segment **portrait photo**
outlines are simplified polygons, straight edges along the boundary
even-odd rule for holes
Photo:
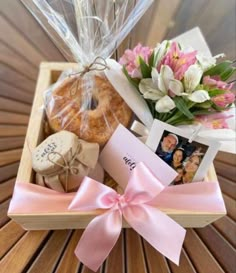
[[[196,136],[193,141],[190,141],[193,132],[187,132],[184,130],[159,121],[160,120],[155,120],[149,134],[146,144],[148,146],[152,149],[152,151],[178,173],[175,179],[172,183],[174,185],[189,183],[198,181],[202,181],[207,172],[210,165],[212,163],[220,145],[220,143],[216,141],[209,140],[201,137]]]

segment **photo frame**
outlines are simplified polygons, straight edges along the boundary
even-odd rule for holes
[[[177,177],[172,183],[174,185],[193,182],[198,182],[203,180],[220,147],[220,143],[216,141],[197,136],[197,134],[192,140],[193,132],[181,129],[155,119],[154,121],[147,139],[146,144],[153,152],[169,165],[177,172],[180,174]]]

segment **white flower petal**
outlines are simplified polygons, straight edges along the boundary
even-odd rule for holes
[[[152,70],[151,74],[153,83],[156,88],[158,88],[158,83],[160,75],[159,74],[156,68],[152,68]]]
[[[155,101],[156,101],[162,98],[162,95],[158,94],[159,93],[149,92],[145,92],[147,93],[143,94],[143,98],[145,99],[149,99]]]
[[[157,112],[162,113],[167,113],[171,110],[175,108],[175,104],[173,100],[168,96],[166,95],[156,102],[155,108]]]
[[[140,91],[143,95],[145,99],[148,99],[155,100],[155,101],[159,99],[163,96],[162,92],[156,89],[153,83],[152,79],[142,79],[139,84],[139,89]]]
[[[175,95],[180,96],[181,96],[184,91],[183,85],[181,81],[174,79],[175,80],[171,80],[169,84],[169,88]]]
[[[192,93],[192,94],[188,96],[188,99],[194,102],[199,103],[206,102],[204,101],[210,100],[210,97],[207,91],[203,90],[198,90]]]
[[[172,70],[169,66],[166,65],[162,65],[161,68],[159,80],[158,84],[159,90],[160,90],[164,93],[167,94],[169,87],[170,80],[174,79],[174,74]]]
[[[191,93],[197,86],[200,82],[200,80],[202,76],[203,72],[199,65],[193,64],[195,65],[191,65],[187,70],[184,75],[184,84],[186,92]]]
[[[161,43],[157,44],[156,48],[154,50],[154,56],[155,54],[154,63],[154,67],[157,67],[162,59],[166,53],[170,46],[170,42],[166,40],[165,40]]]

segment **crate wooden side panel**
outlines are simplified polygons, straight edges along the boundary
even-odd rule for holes
[[[39,75],[36,90],[26,137],[19,168],[16,183],[22,182],[27,183],[32,183],[34,174],[31,161],[31,151],[43,140],[43,127],[45,116],[45,114],[42,108],[43,102],[43,93],[51,83],[55,82],[58,77],[63,70],[71,68],[76,68],[76,64],[72,63],[41,63]],[[90,212],[64,212],[41,214],[9,214],[9,216],[20,224],[26,229],[32,230],[57,229],[70,229],[85,228],[87,225],[93,218],[101,213],[100,211],[92,211]],[[220,211],[216,213],[173,210],[159,208],[173,219],[184,227],[203,227],[225,215],[225,212]],[[209,170],[207,177],[204,179],[207,181],[216,181],[218,184],[214,166],[212,165]],[[124,220],[123,227],[130,227]]]

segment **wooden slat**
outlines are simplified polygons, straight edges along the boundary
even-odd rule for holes
[[[6,200],[10,198],[12,194],[15,183],[15,178],[11,178],[13,179],[10,179],[4,182],[5,183],[0,183],[0,203],[1,203]]]
[[[26,77],[31,79],[32,80],[36,80],[37,76],[37,68],[27,61],[17,52],[13,49],[11,44],[7,44],[0,39],[0,62],[7,64],[9,66],[20,73],[21,74],[22,74]],[[1,17],[0,20],[1,22]]]
[[[20,33],[24,35],[24,36],[45,58],[50,61],[63,61],[65,60],[59,51],[36,21],[34,17],[30,14],[19,0],[12,0],[7,2],[5,1],[0,1],[0,9],[2,13],[6,16],[11,23]],[[13,16],[17,14],[20,16]],[[24,18],[24,20],[21,19]]]
[[[27,127],[27,126],[10,125],[0,125],[0,137],[13,137],[24,136],[26,135]]]
[[[29,62],[36,67],[38,66],[41,61],[46,60],[45,56],[36,49],[33,45],[28,42],[25,38],[8,20],[3,14],[0,14],[0,32],[3,33],[7,33],[7,35],[2,35],[1,38],[5,43],[9,43],[11,45],[16,45],[14,49],[18,53],[25,58]]]
[[[0,204],[0,228],[4,225],[9,221],[9,219],[7,215],[8,208],[9,206],[10,200],[6,200],[6,201]]]
[[[17,243],[26,231],[22,229],[22,227],[13,221],[9,221],[0,231],[0,259],[10,250],[15,243]]]
[[[171,273],[167,262],[163,255],[162,255],[151,246],[147,241],[143,240],[144,248],[146,256],[147,262],[148,272],[151,273]]]
[[[139,273],[147,273],[144,254],[142,249],[142,245],[141,238],[135,231],[131,229],[127,229],[126,232],[126,245],[127,265],[127,273],[134,273],[132,272]]]
[[[219,175],[216,177],[218,177],[218,181],[219,181],[222,192],[229,196],[230,197],[234,199],[236,199],[236,183],[231,181],[232,180],[230,180]]]
[[[54,231],[52,235],[46,243],[45,243],[43,248],[27,272],[31,273],[52,272],[54,272],[53,271],[68,240],[71,233],[71,231],[65,230],[57,230],[59,231]],[[44,262],[47,261],[46,263]]]
[[[37,251],[41,246],[44,242],[49,232],[50,231],[31,231],[26,233],[12,249],[7,254],[1,262],[0,260],[0,267],[2,271],[3,272],[7,272],[16,273],[23,272],[24,269],[35,255]],[[53,253],[50,253],[50,255],[53,255]],[[45,265],[47,264],[45,261]]]
[[[29,114],[31,110],[31,106],[27,104],[20,102],[8,99],[1,97],[0,98],[0,110],[6,111],[10,112],[19,113]]]
[[[229,242],[230,243],[236,248],[236,223],[231,219],[227,216],[226,216],[222,218],[213,223],[213,226],[226,238]]]
[[[234,271],[236,267],[236,251],[212,225],[210,225],[202,229],[196,229],[197,234],[198,234],[207,246],[211,252],[221,265],[224,269],[225,271],[230,273]]]
[[[21,156],[22,150],[23,149],[15,149],[17,150],[12,150],[8,151],[0,152],[0,166],[2,166],[13,163],[19,161]]]
[[[235,200],[234,200],[228,196],[224,194],[223,193],[223,197],[224,199],[227,212],[227,215],[233,219],[235,222],[236,220],[236,209]]]
[[[198,273],[204,273],[209,272],[209,269],[211,269],[211,272],[218,273],[224,273],[223,269],[220,266],[209,251],[193,229],[188,229],[187,232],[184,244],[185,249],[192,262]]]
[[[16,163],[15,163],[2,167],[0,167],[0,182],[6,181],[8,179],[16,176],[19,165],[19,162]]]
[[[18,114],[9,112],[1,111],[0,112],[0,124],[20,124],[26,125],[28,124],[29,116],[27,115]]]
[[[215,166],[217,174],[230,180],[236,182],[236,170],[235,166],[231,165],[230,165],[227,163],[222,162],[218,161],[215,161]]]
[[[35,89],[35,82],[27,78],[23,75],[18,73],[17,71],[12,69],[6,64],[0,63],[0,78],[1,82],[2,80],[16,87],[16,88],[20,87],[19,88],[33,93]]]
[[[2,81],[0,83],[0,96],[3,97],[17,101],[20,101],[28,104],[32,104],[33,96],[33,92],[26,91],[14,86],[9,83]]]
[[[174,263],[170,261],[168,262],[170,266],[171,270],[172,273],[183,273],[181,272],[188,273],[197,273],[190,260],[185,250],[183,249],[182,249],[179,266],[175,265]]]
[[[218,152],[216,157],[215,159],[216,161],[220,161],[230,165],[236,165],[236,155],[231,153],[222,152]]]
[[[23,147],[24,141],[24,137],[18,136],[20,137],[1,137],[0,140],[0,151],[10,150],[11,149]]]
[[[123,237],[123,233],[122,233],[118,240],[116,244],[109,255],[106,261],[105,272],[106,273],[125,273],[125,265],[124,252]]]
[[[70,239],[69,243],[66,248],[65,252],[63,254],[57,267],[55,271],[55,273],[63,273],[68,272],[73,273],[77,273],[80,265],[80,263],[76,256],[75,257],[74,251],[81,236],[83,232],[83,230],[76,230]]]

